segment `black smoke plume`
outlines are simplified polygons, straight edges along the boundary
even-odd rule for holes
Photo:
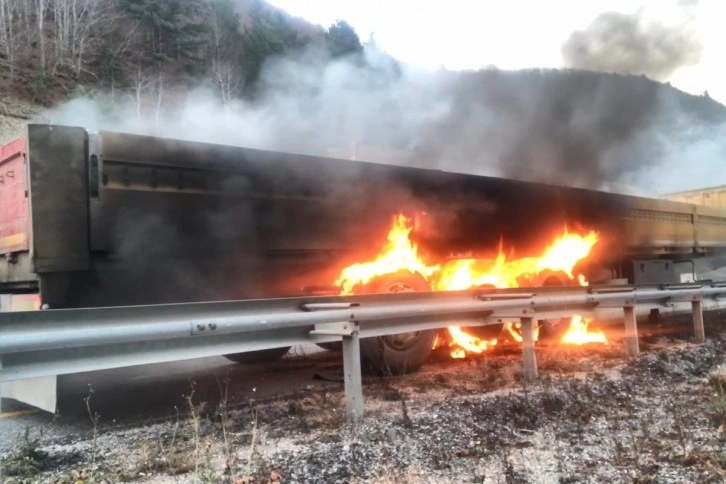
[[[640,14],[628,14],[613,12],[601,13],[586,29],[573,32],[562,48],[562,52],[566,66],[586,70],[624,74],[645,75],[653,79],[665,81],[679,68],[697,63],[700,59],[703,49],[701,43],[687,25],[671,27],[656,23],[646,23]]]

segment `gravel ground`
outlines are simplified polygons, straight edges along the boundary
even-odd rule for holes
[[[38,108],[25,104],[14,102],[0,97],[0,145],[1,145],[23,134],[25,126],[30,119],[38,113]]]
[[[709,329],[709,340],[703,345],[691,344],[686,336],[659,336],[641,340],[642,356],[628,362],[617,342],[605,347],[566,348],[551,346],[537,349],[541,380],[527,387],[521,380],[521,359],[516,348],[500,348],[493,354],[465,361],[447,362],[444,355],[417,375],[365,382],[366,418],[356,429],[344,424],[342,392],[315,388],[290,397],[210,407],[192,397],[176,418],[158,423],[118,427],[99,419],[94,433],[90,416],[88,425],[62,435],[44,436],[41,429],[30,429],[27,436],[19,435],[17,446],[5,455],[5,482],[40,482],[47,483],[110,482],[354,483],[359,482],[402,483],[480,482],[485,483],[648,482],[726,482],[726,334]]]

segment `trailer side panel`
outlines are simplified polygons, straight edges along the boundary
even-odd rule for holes
[[[89,220],[88,179],[86,158],[87,148],[87,135],[85,129],[60,126],[28,125],[29,150],[29,169],[32,223],[32,252],[35,273],[87,270],[90,262],[89,241]]]

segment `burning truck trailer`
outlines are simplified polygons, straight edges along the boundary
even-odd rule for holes
[[[678,202],[434,170],[258,150],[104,131],[95,133],[76,127],[29,124],[26,137],[2,148],[0,158],[0,299],[2,311],[54,308],[83,308],[279,297],[333,292],[337,294],[453,290],[475,287],[535,287],[553,285],[617,283],[644,284],[680,282],[694,262],[726,251],[726,210]],[[453,342],[452,356],[485,350],[504,329],[517,338],[515,325],[472,328],[450,327],[448,332],[425,331],[361,340],[361,354],[366,366],[376,372],[400,373],[416,369],[426,360],[440,335]],[[238,362],[280,358],[289,348],[225,355]]]

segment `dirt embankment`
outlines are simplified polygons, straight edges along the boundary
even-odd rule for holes
[[[34,117],[39,112],[39,108],[33,106],[28,104],[10,100],[4,98],[0,98],[0,144],[3,144],[23,134],[24,129],[28,121]]]
[[[170,421],[120,428],[100,419],[97,424],[68,430],[64,436],[42,437],[38,428],[19,438],[17,448],[5,456],[5,482],[120,482],[343,483],[368,482],[391,483],[438,483],[713,482],[725,482],[726,470],[726,332],[717,332],[711,325],[707,344],[693,345],[687,335],[642,339],[642,357],[628,362],[618,341],[604,347],[580,348],[538,347],[541,378],[534,386],[522,383],[520,353],[516,348],[498,349],[492,354],[456,363],[441,354],[416,375],[365,382],[366,418],[356,429],[345,425],[342,391],[312,389],[295,396],[233,405],[224,401],[216,407],[194,399]]]

